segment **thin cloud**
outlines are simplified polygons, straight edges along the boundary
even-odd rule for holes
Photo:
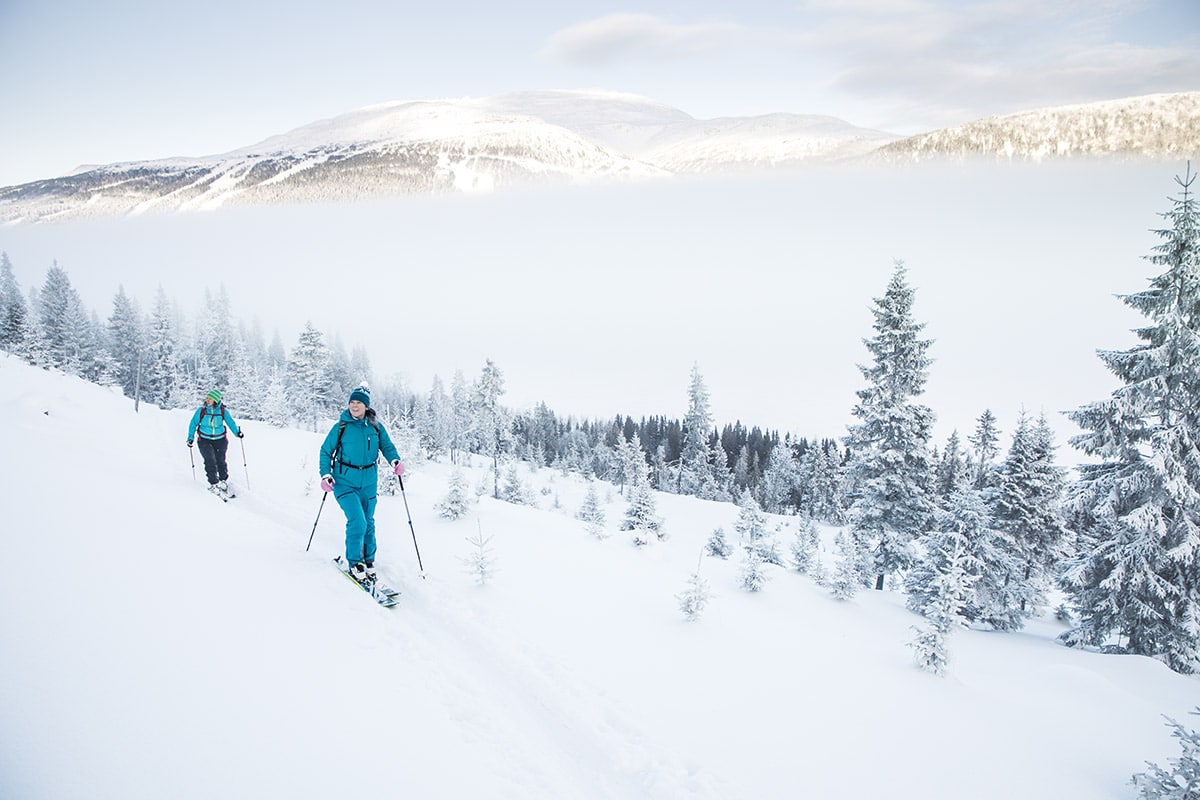
[[[540,54],[548,59],[574,65],[597,65],[624,60],[633,57],[649,60],[676,60],[693,58],[734,47],[745,38],[746,27],[729,23],[708,23],[685,25],[671,24],[651,15],[639,14],[613,14],[569,27],[550,35]]]
[[[915,0],[854,0],[848,3],[817,0],[802,7],[807,26],[796,30],[790,46],[796,54],[827,59],[825,86],[834,93],[891,109],[891,122],[904,126],[923,118],[929,124],[950,124],[989,114],[1008,113],[1043,105],[1068,104],[1150,93],[1200,89],[1200,52],[1194,36],[1160,47],[1132,45],[1119,33],[1133,15],[1148,9],[1145,0],[1121,0],[1049,3],[1037,0],[953,4]]]

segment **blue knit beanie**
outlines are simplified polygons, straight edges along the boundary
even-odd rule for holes
[[[352,390],[348,402],[358,401],[369,407],[370,405],[370,396],[368,387],[361,385]]]

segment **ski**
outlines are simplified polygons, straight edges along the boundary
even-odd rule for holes
[[[207,491],[222,500],[222,502],[228,502],[228,500],[236,497],[237,495],[231,489],[222,490],[214,484],[209,487]]]
[[[361,583],[350,574],[347,563],[340,555],[333,558],[333,563],[344,576],[362,590],[370,594],[377,604],[383,607],[392,607],[398,604],[397,596],[400,595],[398,591],[378,581],[368,584]]]

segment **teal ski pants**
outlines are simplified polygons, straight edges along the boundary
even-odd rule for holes
[[[347,560],[351,565],[360,562],[373,562],[376,554],[376,541],[374,515],[377,499],[376,487],[373,480],[369,487],[351,488],[335,495],[336,500],[346,516],[345,547]]]

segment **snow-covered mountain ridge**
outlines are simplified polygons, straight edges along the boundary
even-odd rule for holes
[[[1120,100],[1051,108],[986,119],[906,138],[880,147],[873,157],[885,160],[904,161],[955,158],[1037,161],[1046,159],[1100,156],[1143,156],[1172,159],[1195,158],[1200,152],[1200,92],[1159,94]]]
[[[767,170],[821,163],[873,160],[903,161],[976,156],[1016,159],[1105,155],[1179,158],[1200,153],[1200,92],[1152,96],[1048,109],[990,119],[907,138],[858,127],[832,117],[786,114],[697,120],[683,112],[638,96],[598,91],[519,92],[488,98],[384,103],[313,123],[238,150],[215,156],[120,163],[81,169],[70,175],[0,189],[0,222],[41,221],[69,218],[212,209],[226,205],[337,202],[419,193],[489,191],[499,187],[528,183],[577,184],[599,181],[656,179],[681,174]]]

